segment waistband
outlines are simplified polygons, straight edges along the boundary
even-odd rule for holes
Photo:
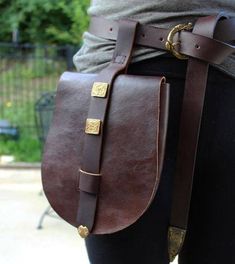
[[[169,29],[161,28],[150,25],[138,24],[135,40],[135,44],[141,46],[163,50],[174,51],[183,57],[187,56],[196,58],[214,64],[221,64],[225,58],[235,52],[235,46],[233,45],[235,42],[235,18],[227,18],[219,21],[216,27],[214,37],[213,39],[205,36],[196,34],[190,31],[189,29],[185,30],[185,25],[181,24]],[[105,39],[112,40],[116,40],[117,38],[120,20],[111,20],[101,17],[92,17],[90,23],[89,32],[92,34]],[[167,47],[167,42],[169,42],[169,37],[172,41],[171,50]]]

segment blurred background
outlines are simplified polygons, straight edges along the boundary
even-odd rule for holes
[[[0,0],[0,101],[0,134],[1,138],[0,145],[0,156],[10,155],[17,162],[40,162],[43,135],[42,126],[40,122],[41,112],[50,107],[49,104],[53,104],[53,96],[59,76],[64,70],[73,70],[73,66],[72,57],[81,45],[82,32],[86,30],[88,23],[88,17],[86,11],[90,0],[73,0],[69,1],[65,0],[35,0],[31,1],[23,0],[16,0],[12,1]]]
[[[0,209],[0,264],[54,263],[61,264],[70,261],[83,264],[88,264],[84,243],[77,233],[76,229],[66,223],[57,216],[50,207],[42,191],[40,171],[40,164],[43,147],[50,123],[54,105],[54,96],[59,76],[66,70],[75,71],[72,58],[81,45],[82,34],[88,26],[88,17],[86,11],[90,0],[16,0],[12,1],[0,0]]]

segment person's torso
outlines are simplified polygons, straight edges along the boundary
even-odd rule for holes
[[[168,26],[178,21],[186,20],[196,18],[200,16],[212,15],[218,13],[218,11],[224,11],[230,16],[235,16],[235,0],[208,0],[210,1],[202,0],[134,0],[93,0],[89,9],[88,10],[88,14],[91,16],[104,16],[110,19],[115,19],[122,18],[126,17],[131,18],[138,20],[143,23],[149,24],[153,24],[159,26]]]
[[[93,0],[88,10],[88,14],[91,16],[102,16],[112,20],[126,18],[137,20],[141,23],[154,25],[155,26],[165,28],[170,28],[180,23],[191,22],[193,23],[200,16],[214,15],[222,11],[226,12],[226,16],[235,17],[235,0],[162,0]],[[84,43],[82,47],[74,57],[74,62],[77,69],[84,72],[96,72],[107,66],[112,57],[114,47],[114,43],[111,41],[99,38],[87,32],[84,35]],[[137,47],[133,55],[133,61],[138,61],[142,60],[163,54],[163,51],[140,47]],[[235,55],[228,57],[225,61],[219,68],[235,77]]]

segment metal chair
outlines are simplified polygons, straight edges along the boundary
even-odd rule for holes
[[[36,101],[35,106],[35,121],[38,138],[41,144],[41,149],[43,153],[44,142],[45,143],[47,135],[48,134],[53,115],[54,108],[55,102],[55,92],[46,92],[41,95],[41,97]],[[51,207],[52,206],[48,205],[42,214],[39,220],[37,227],[37,229],[42,229],[43,222],[45,217],[48,216],[52,217],[59,218],[59,217]],[[44,194],[43,193],[43,190],[41,190],[40,195]]]
[[[54,109],[55,101],[55,92],[46,92],[41,95],[41,97],[36,101],[35,106],[35,118],[36,130],[38,134],[39,141],[41,142],[42,150],[47,136],[52,119]]]

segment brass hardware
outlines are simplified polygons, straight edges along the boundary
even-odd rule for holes
[[[184,30],[189,30],[193,28],[193,27],[192,23],[188,23],[184,24],[180,24],[176,25],[173,29],[171,29],[168,35],[167,40],[165,44],[166,49],[170,51],[173,55],[179,59],[188,59],[188,57],[182,54],[177,51],[176,51],[175,47],[181,43],[177,42],[172,42],[175,40],[173,40],[176,33],[181,31]]]
[[[101,120],[97,119],[92,119],[88,118],[86,121],[85,133],[88,134],[99,135],[101,127]]]
[[[109,85],[108,83],[98,82],[94,82],[92,89],[91,96],[105,98],[106,96]]]
[[[89,234],[89,230],[86,226],[81,225],[78,227],[78,231],[79,235],[83,238],[86,238]]]
[[[93,176],[101,176],[101,174],[92,173],[85,171],[81,169],[79,169],[79,171],[85,174],[87,174]]]
[[[170,226],[168,232],[168,250],[170,262],[173,262],[176,256],[177,256],[181,249],[184,242],[185,237],[186,233],[186,230],[184,229],[179,228]]]

